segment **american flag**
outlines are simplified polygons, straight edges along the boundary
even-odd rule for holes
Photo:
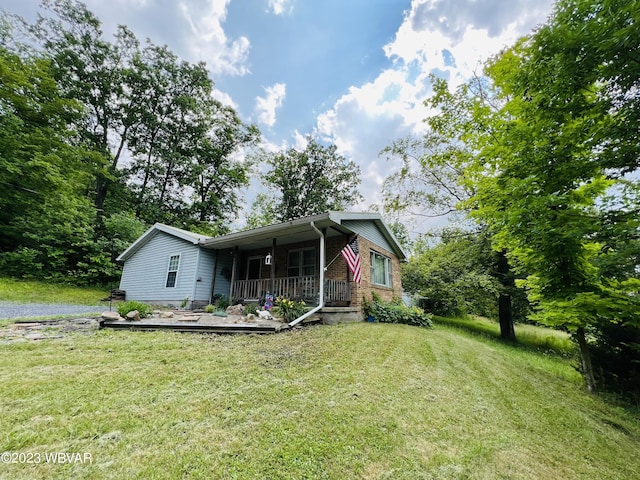
[[[341,253],[347,263],[349,268],[353,275],[353,280],[359,284],[361,280],[361,266],[359,250],[357,239],[357,236],[341,250]]]

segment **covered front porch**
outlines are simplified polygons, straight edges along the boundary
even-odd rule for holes
[[[320,280],[318,276],[293,276],[295,277],[266,278],[238,280],[232,283],[230,297],[233,301],[254,302],[259,303],[264,300],[266,294],[271,293],[275,298],[282,297],[294,300],[301,300],[309,304],[317,305],[319,300],[319,286]],[[324,299],[327,304],[349,304],[351,300],[351,294],[350,283],[344,280],[324,279]]]
[[[303,222],[297,221],[228,235],[223,238],[214,238],[206,242],[204,247],[217,250],[214,268],[214,284],[212,294],[227,295],[231,303],[263,303],[267,294],[273,295],[274,299],[281,297],[296,301],[302,300],[309,306],[349,307],[353,305],[355,286],[350,280],[349,268],[339,253],[355,235],[351,231],[326,219],[322,215]]]

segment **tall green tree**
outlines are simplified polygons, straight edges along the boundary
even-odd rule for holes
[[[143,49],[133,33],[120,25],[112,42],[104,39],[100,21],[84,4],[73,0],[43,0],[46,13],[33,26],[16,16],[3,15],[0,30],[4,76],[2,120],[4,157],[0,161],[0,167],[8,172],[0,180],[17,189],[0,198],[0,215],[3,225],[0,249],[12,257],[16,275],[49,272],[86,279],[106,279],[118,271],[113,262],[114,228],[124,228],[118,239],[142,227],[144,223],[159,221],[210,233],[224,231],[240,207],[238,189],[247,185],[249,166],[242,158],[241,150],[254,144],[260,134],[255,126],[242,124],[234,110],[213,99],[213,83],[203,62],[195,65],[182,61],[166,47],[154,46],[149,40]],[[20,33],[30,34],[31,41],[23,44],[18,41]],[[9,208],[22,214],[7,214]]]
[[[159,47],[148,41],[144,47],[127,27],[119,25],[113,42],[104,39],[100,20],[83,4],[74,0],[44,0],[43,5],[50,15],[40,17],[30,30],[56,66],[56,78],[64,94],[83,103],[86,114],[78,129],[87,148],[99,154],[91,157],[93,176],[89,190],[96,210],[99,228],[102,216],[133,208],[138,218],[149,223],[157,221],[186,226],[214,221],[222,225],[238,210],[237,189],[247,183],[248,165],[231,159],[240,149],[253,143],[258,135],[257,127],[244,125],[230,107],[225,107],[212,98],[213,84],[204,63],[192,64],[182,61],[165,46]],[[124,206],[120,203],[130,196],[135,206]],[[116,196],[116,201],[109,202],[109,194]]]
[[[470,200],[478,189],[468,176],[468,171],[475,164],[477,154],[484,148],[487,137],[491,137],[494,128],[493,117],[497,113],[502,102],[496,97],[496,93],[486,79],[478,77],[458,88],[456,92],[450,92],[446,80],[431,76],[433,94],[424,104],[438,113],[425,119],[430,129],[420,138],[409,137],[395,141],[381,152],[389,160],[400,160],[400,169],[385,179],[383,186],[384,205],[387,211],[421,217],[461,217],[468,220]],[[482,252],[488,259],[482,274],[498,280],[500,284],[499,293],[494,295],[495,290],[485,289],[486,295],[496,303],[502,338],[513,340],[515,336],[512,312],[512,295],[520,296],[516,287],[505,249],[499,247],[496,252]],[[447,287],[441,283],[430,291],[430,295]],[[478,235],[485,236],[486,226],[480,222]],[[423,276],[424,281],[435,281],[433,276]],[[475,276],[480,275],[480,270],[474,267]],[[457,291],[470,293],[471,289]],[[448,296],[444,290],[441,295]],[[461,276],[460,269],[455,269]]]
[[[190,182],[194,189],[192,205],[194,221],[201,225],[205,223],[217,223],[219,229],[234,216],[240,205],[239,190],[249,184],[248,174],[250,163],[235,157],[242,150],[255,146],[260,138],[260,133],[255,125],[245,125],[232,108],[223,106],[215,100],[213,104],[215,109],[210,123],[211,127],[196,155],[191,169]]]
[[[138,100],[133,94],[138,90],[134,77],[128,73],[132,58],[140,44],[131,31],[124,27],[118,27],[114,43],[104,40],[100,20],[82,3],[71,0],[43,0],[42,5],[50,14],[45,16],[39,15],[37,23],[29,28],[48,56],[52,57],[55,68],[55,78],[65,96],[76,100],[83,104],[86,114],[77,128],[87,149],[98,153],[99,157],[94,155],[86,159],[93,173],[91,190],[94,206],[99,215],[103,215],[104,205],[110,188],[119,177],[118,165],[129,139],[141,121]]]
[[[302,151],[292,148],[283,153],[267,154],[265,160],[270,169],[263,178],[265,186],[276,193],[264,202],[271,204],[277,220],[283,221],[333,210],[344,210],[358,203],[363,198],[357,189],[360,182],[360,168],[352,161],[348,161],[338,153],[335,145],[324,146],[309,136],[306,148]]]
[[[580,347],[582,366],[589,390],[595,391],[596,387],[587,340],[587,331],[615,321],[638,322],[638,270],[620,280],[611,277],[598,265],[613,252],[598,240],[604,218],[614,219],[601,202],[621,175],[637,169],[640,147],[636,141],[639,105],[637,45],[638,3],[614,0],[595,3],[585,0],[560,0],[547,24],[493,60],[487,70],[505,102],[498,125],[468,174],[479,188],[473,200],[474,215],[491,225],[498,242],[506,247],[530,273],[526,283],[540,309],[538,319],[573,330]],[[628,208],[637,211],[637,204]]]

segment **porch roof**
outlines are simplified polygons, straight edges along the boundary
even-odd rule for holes
[[[367,220],[375,223],[382,234],[393,248],[396,255],[402,260],[406,259],[406,255],[393,235],[385,224],[380,214],[367,212],[333,212],[304,217],[281,223],[206,239],[201,243],[205,248],[218,249],[232,248],[237,247],[241,250],[247,250],[272,246],[273,239],[276,239],[277,244],[281,245],[318,239],[318,233],[311,227],[312,222],[318,230],[327,229],[327,238],[355,233],[343,223],[349,220]]]

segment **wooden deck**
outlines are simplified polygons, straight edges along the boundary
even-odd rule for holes
[[[291,329],[287,323],[262,324],[237,323],[239,324],[224,323],[216,324],[180,322],[176,321],[171,322],[162,320],[154,321],[118,321],[102,320],[100,323],[100,328],[124,329],[135,330],[171,330],[181,332],[215,333],[219,334],[224,333],[276,333]]]
[[[288,324],[275,320],[255,319],[248,323],[244,317],[233,315],[226,317],[220,317],[204,313],[181,312],[172,318],[160,318],[156,316],[135,321],[121,320],[111,320],[101,319],[99,323],[100,328],[139,330],[170,330],[182,332],[193,332],[222,334],[227,333],[257,333],[261,334],[282,332],[292,329]],[[313,316],[300,324],[303,325],[315,323],[322,321],[320,316]]]

